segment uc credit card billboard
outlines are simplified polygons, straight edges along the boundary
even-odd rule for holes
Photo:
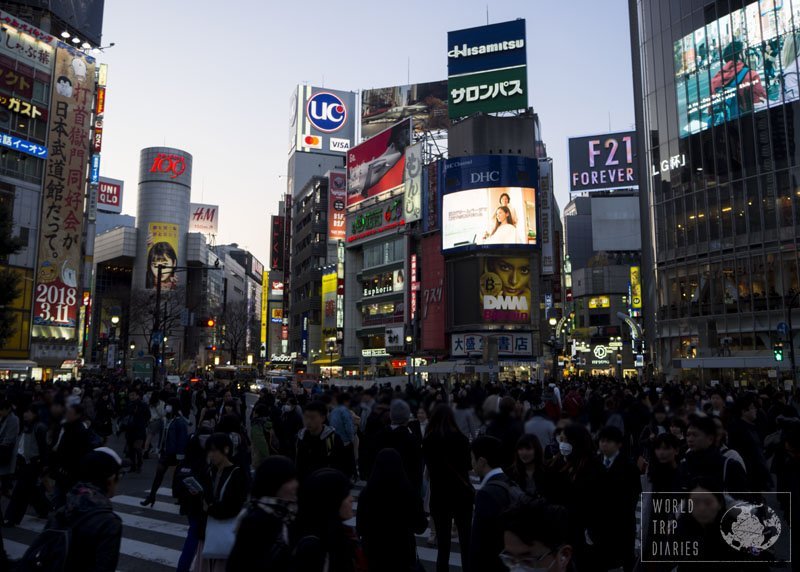
[[[449,159],[445,162],[444,185],[442,204],[442,251],[457,249],[536,246],[537,242],[536,188],[538,183],[538,163],[536,159],[516,156],[484,155]]]

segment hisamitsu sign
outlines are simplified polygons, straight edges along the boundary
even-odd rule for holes
[[[570,192],[618,189],[639,187],[638,165],[636,159],[636,131],[631,131],[573,138],[569,138]]]

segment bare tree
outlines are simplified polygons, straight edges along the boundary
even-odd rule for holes
[[[155,324],[156,298],[155,291],[142,289],[132,291],[130,305],[130,334],[142,336],[149,342],[152,338]],[[180,287],[173,290],[162,291],[161,298],[161,321],[160,328],[164,336],[168,336],[171,332],[181,326],[181,319],[186,307],[186,293],[184,288]]]
[[[239,362],[239,356],[244,352],[248,329],[251,324],[251,318],[248,311],[247,303],[244,299],[227,303],[221,317],[220,333],[226,349],[231,353],[231,363],[235,364]]]

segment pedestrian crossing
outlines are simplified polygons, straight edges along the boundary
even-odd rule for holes
[[[139,503],[148,496],[149,490],[142,490],[139,495],[129,492],[112,498],[113,508],[123,522],[123,537],[121,545],[121,554],[117,572],[170,572],[175,570],[188,529],[186,518],[179,514],[179,509],[171,495],[171,489],[164,487],[157,490],[155,506],[141,507]],[[19,559],[45,526],[46,520],[27,514],[17,527],[3,529],[4,546],[10,558]],[[437,550],[428,545],[429,529],[417,537],[417,552],[425,569],[432,572],[435,568]],[[457,540],[453,538],[451,547],[450,572],[461,572],[460,548]],[[357,510],[357,498],[365,483],[359,482],[353,488],[354,510]]]

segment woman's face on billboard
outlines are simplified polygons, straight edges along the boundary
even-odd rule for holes
[[[152,257],[150,270],[154,277],[158,275],[158,266],[165,266],[162,269],[162,280],[165,280],[171,277],[173,273],[173,268],[176,263],[177,262],[166,254],[157,254]]]
[[[519,295],[530,288],[530,260],[525,258],[499,258],[495,265],[495,273],[501,277],[503,288],[504,295]]]
[[[502,224],[506,222],[508,217],[504,209],[500,208],[498,208],[496,212],[496,218],[499,223]]]

